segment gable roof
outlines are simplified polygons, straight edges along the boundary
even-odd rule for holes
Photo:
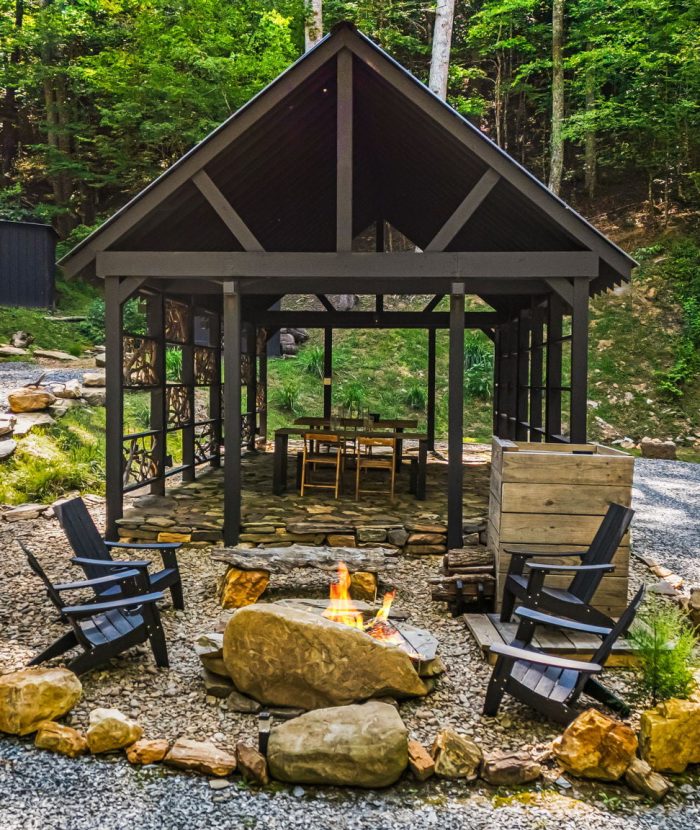
[[[450,251],[547,250],[591,250],[601,258],[600,276],[591,283],[594,292],[628,279],[635,261],[550,191],[542,183],[351,24],[341,24],[60,260],[68,275],[94,268],[95,253],[104,250],[243,250],[242,246],[190,179],[204,169],[267,251],[326,251],[335,249],[336,120],[336,53],[345,48],[353,54],[354,104],[353,226],[356,234],[378,219],[387,220],[423,249],[489,168],[501,177],[471,217],[445,248]]]

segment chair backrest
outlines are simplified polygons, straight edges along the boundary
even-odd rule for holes
[[[609,656],[616,641],[627,633],[635,618],[638,609],[643,599],[645,591],[645,586],[641,586],[630,603],[608,635],[603,639],[600,646],[592,658],[592,662],[603,665]]]
[[[54,589],[53,585],[46,574],[41,565],[32,552],[28,548],[22,540],[17,540],[25,555],[29,565],[32,570],[40,579],[44,585],[48,595],[52,602],[60,610],[65,606],[59,592]]]
[[[312,447],[315,442],[319,442],[327,444],[334,444],[341,445],[344,439],[338,435],[330,432],[306,432],[303,436],[304,445],[306,452],[311,452]]]
[[[594,537],[588,550],[581,560],[582,564],[588,565],[597,564],[609,564],[612,560],[629,527],[634,514],[634,510],[615,503],[611,503]],[[571,593],[585,603],[589,603],[596,591],[604,574],[600,571],[580,573],[575,576],[569,589]]]
[[[108,548],[93,521],[82,498],[78,497],[54,505],[54,510],[71,547],[77,556],[91,559],[112,560]],[[104,576],[104,570],[92,569],[87,565],[84,569],[90,579]]]

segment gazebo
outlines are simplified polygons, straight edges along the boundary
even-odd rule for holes
[[[266,339],[282,326],[318,327],[325,330],[324,409],[330,415],[332,330],[345,327],[418,328],[429,331],[428,432],[435,435],[435,329],[449,329],[448,546],[461,544],[464,350],[464,328],[482,329],[496,343],[492,430],[496,436],[539,442],[586,442],[588,298],[628,279],[635,262],[485,136],[350,24],[343,23],[71,251],[60,263],[67,275],[92,274],[104,279],[106,303],[107,509],[108,533],[122,514],[123,493],[146,486],[161,494],[170,475],[192,481],[200,468],[220,465],[223,438],[226,446],[224,470],[225,542],[235,544],[240,530],[241,460],[238,448],[266,431],[267,386]],[[124,433],[123,395],[136,389],[150,393],[149,429]],[[375,296],[375,311],[337,311],[326,295],[350,292]],[[434,296],[419,312],[384,310],[385,294]],[[287,294],[316,295],[324,311],[279,311],[279,301]],[[137,295],[147,310],[145,327],[136,332],[125,329],[123,307]],[[389,225],[413,243],[410,251],[386,252],[384,236]],[[466,295],[480,296],[492,311],[464,311]],[[174,432],[181,434],[182,459],[174,463],[167,446]],[[208,389],[206,413],[195,407],[195,388]],[[165,370],[168,351],[179,354],[177,376]],[[444,296],[449,297],[449,313],[434,310]],[[242,412],[242,386],[246,391],[246,412]]]

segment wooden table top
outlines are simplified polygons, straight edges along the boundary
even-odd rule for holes
[[[373,423],[379,429],[415,429],[418,425],[417,419],[381,419]],[[329,426],[331,419],[320,417],[299,417],[294,420],[294,425],[306,425],[315,427],[322,426]],[[360,426],[364,426],[364,419],[360,418],[338,418],[339,423],[343,426],[347,427]]]
[[[347,438],[354,438],[358,436],[373,438],[396,438],[400,440],[411,440],[422,441],[428,439],[428,433],[412,432],[403,432],[398,434],[390,431],[355,429],[341,429],[337,430],[333,430],[331,434]],[[296,426],[286,427],[275,430],[275,436],[280,435],[303,435],[310,431],[308,427]]]

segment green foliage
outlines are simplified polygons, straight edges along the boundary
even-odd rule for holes
[[[465,393],[471,397],[484,400],[490,399],[493,389],[493,348],[490,341],[480,332],[468,332],[465,338]]]
[[[168,346],[165,352],[165,362],[166,380],[171,383],[182,383],[182,375],[183,357],[182,350],[177,347],[172,347]]]
[[[366,405],[367,399],[367,391],[364,386],[360,381],[350,381],[342,385],[339,390],[339,395],[340,405],[348,411],[354,412],[358,412]]]
[[[628,634],[635,654],[639,661],[640,685],[641,693],[653,704],[673,697],[686,698],[691,690],[693,682],[693,669],[697,638],[688,622],[686,615],[678,606],[660,598],[650,597],[638,613],[637,620]]]
[[[48,502],[72,490],[104,493],[104,437],[105,425],[103,408],[89,409],[71,409],[53,426],[47,429],[35,431],[19,440],[17,449],[11,458],[3,462],[3,475],[0,479],[0,502],[15,504],[26,502]]]
[[[66,351],[72,354],[79,355],[89,343],[88,339],[83,336],[78,324],[52,320],[46,309],[23,308],[17,307],[0,307],[0,342],[7,343],[14,332],[21,330],[29,332],[34,338],[33,346],[40,348]]]
[[[301,350],[299,357],[299,361],[304,368],[304,370],[316,378],[323,379],[324,375],[324,349],[321,345],[313,344]]]
[[[80,333],[93,344],[103,344],[105,339],[105,303],[103,298],[97,298],[92,301],[86,311],[86,320],[80,323]],[[124,331],[133,334],[146,334],[147,326],[142,304],[135,298],[125,302],[123,309],[123,323]]]
[[[426,406],[427,393],[424,385],[413,379],[408,385],[404,394],[404,402],[410,409],[424,411]]]
[[[300,391],[299,383],[295,380],[290,379],[277,388],[273,389],[270,396],[271,404],[284,412],[294,414],[298,411]]]

